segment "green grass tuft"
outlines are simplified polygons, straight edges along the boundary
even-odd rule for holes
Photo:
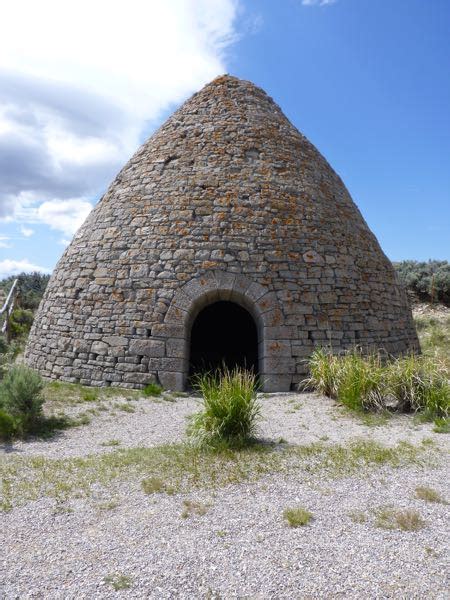
[[[188,429],[188,433],[192,440],[200,446],[207,447],[241,447],[250,443],[255,438],[257,422],[261,412],[261,407],[257,397],[257,383],[256,376],[247,370],[236,368],[232,370],[225,368],[220,371],[199,375],[195,380],[195,387],[202,395],[202,410],[192,417]]]
[[[152,382],[148,384],[147,384],[143,390],[142,391],[143,395],[149,397],[158,397],[162,394],[163,390],[162,386],[156,383]]]
[[[305,509],[301,507],[294,508],[288,508],[284,510],[283,515],[284,519],[288,522],[289,526],[295,528],[307,525],[311,521],[313,517],[312,513]]]

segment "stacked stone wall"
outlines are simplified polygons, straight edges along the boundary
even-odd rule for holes
[[[316,149],[289,122],[278,107],[259,87],[225,75],[204,88],[181,107],[124,167],[64,253],[50,281],[30,336],[25,359],[45,376],[92,385],[142,386],[156,378],[171,389],[184,386],[189,350],[189,329],[196,307],[223,297],[245,304],[260,324],[263,372],[269,389],[290,389],[305,375],[305,360],[316,345],[327,345],[338,351],[358,345],[365,349],[382,349],[395,355],[419,348],[409,306],[392,268],[340,179]]]

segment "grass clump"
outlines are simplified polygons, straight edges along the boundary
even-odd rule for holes
[[[287,521],[289,526],[295,528],[307,525],[313,517],[312,513],[305,509],[301,507],[294,507],[292,508],[288,508],[284,510],[283,515],[284,519]]]
[[[184,508],[181,514],[181,518],[186,519],[190,517],[195,515],[200,516],[204,516],[208,511],[208,505],[199,502],[188,500],[183,501]]]
[[[415,490],[417,498],[423,500],[427,502],[438,503],[445,503],[445,501],[442,497],[437,491],[432,488],[425,486],[417,486]]]
[[[162,479],[158,477],[148,477],[141,482],[141,486],[144,492],[149,495],[157,493],[165,493],[172,496],[175,492],[175,488]]]
[[[154,382],[151,382],[145,386],[142,391],[143,395],[147,397],[158,397],[162,394],[163,390],[162,386]]]
[[[375,512],[375,525],[380,528],[389,530],[396,529],[406,531],[416,531],[425,527],[425,522],[417,511],[409,509],[397,510],[391,507],[380,507]]]
[[[261,406],[257,399],[257,379],[253,373],[244,369],[237,368],[230,370],[225,367],[220,371],[198,375],[195,381],[195,386],[202,396],[202,410],[193,416],[188,429],[188,433],[192,440],[200,446],[207,447],[228,447],[233,448],[245,446],[253,440],[256,433],[257,422],[261,412]]]
[[[322,349],[316,349],[310,359],[310,376],[305,383],[320,392],[334,398],[352,410],[361,411],[385,411],[389,409],[399,412],[421,412],[427,419],[440,418],[447,418],[450,412],[450,386],[447,369],[440,363],[427,357],[412,355],[387,361],[379,354],[363,356],[357,349],[340,356],[334,355]]]
[[[104,578],[105,583],[109,584],[113,587],[115,591],[125,590],[130,588],[132,584],[132,578],[128,576],[124,575],[112,575]]]
[[[450,418],[438,417],[434,419],[434,425],[433,432],[438,433],[450,433]]]

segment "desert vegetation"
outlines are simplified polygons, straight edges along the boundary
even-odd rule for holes
[[[315,349],[309,362],[310,376],[304,384],[330,397],[336,399],[348,408],[358,411],[383,411],[420,413],[426,419],[448,419],[450,410],[450,384],[446,367],[439,360],[424,356],[411,355],[395,359],[391,359],[379,353],[364,355],[357,349],[341,355],[334,354],[325,349]]]
[[[404,286],[413,296],[425,302],[440,303],[450,306],[450,265],[448,261],[444,261],[430,260],[426,262],[421,262],[410,260],[394,263],[394,267],[401,282]]]

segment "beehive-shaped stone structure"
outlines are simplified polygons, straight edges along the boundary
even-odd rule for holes
[[[188,100],[136,153],[123,168],[69,245],[54,271],[32,329],[26,352],[26,362],[47,377],[86,384],[140,387],[155,379],[168,389],[184,389],[189,371],[221,362],[245,364],[258,370],[267,391],[289,390],[304,377],[306,360],[315,346],[329,346],[338,351],[356,346],[384,350],[394,355],[419,348],[408,303],[390,264],[340,179],[316,148],[291,124],[271,98],[252,83],[222,75]]]

